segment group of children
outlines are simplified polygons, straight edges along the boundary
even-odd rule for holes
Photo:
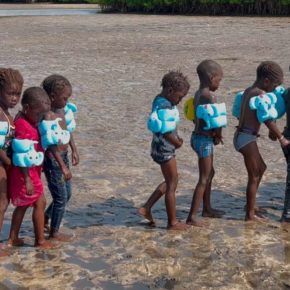
[[[19,236],[20,227],[28,207],[33,207],[32,218],[35,236],[35,247],[50,248],[55,246],[54,241],[66,241],[71,237],[59,231],[60,226],[65,210],[66,205],[71,195],[71,180],[72,176],[69,165],[68,154],[68,145],[72,149],[72,165],[77,165],[79,161],[79,155],[74,141],[72,132],[68,133],[65,118],[65,108],[72,93],[72,86],[66,78],[60,75],[52,75],[44,79],[40,87],[29,87],[24,91],[21,101],[22,108],[13,119],[9,111],[17,105],[20,100],[24,81],[19,71],[9,68],[0,68],[0,123],[8,126],[8,130],[3,134],[4,142],[0,149],[0,232],[3,225],[4,215],[10,201],[15,207],[12,218],[8,246],[21,246],[25,243]],[[55,123],[58,119],[61,130],[55,131],[55,135],[60,132],[69,134],[68,142],[61,142],[61,137],[57,136],[57,141],[48,145],[43,146],[39,126],[42,121]],[[52,198],[51,204],[46,208],[46,203],[41,176],[41,171],[44,171]],[[7,248],[4,243],[0,243],[0,256],[5,254]],[[28,153],[19,153],[16,157],[16,153],[19,148],[24,150],[25,146]],[[45,229],[48,233],[49,240],[45,239]],[[48,130],[46,137],[50,138],[52,133]],[[32,162],[35,157],[38,161],[34,165]],[[27,144],[32,144],[28,149]]]
[[[148,121],[148,127],[153,133],[151,149],[151,155],[154,161],[160,165],[164,180],[155,190],[143,206],[138,209],[138,213],[149,221],[151,225],[155,224],[151,211],[155,203],[164,195],[168,221],[167,228],[174,230],[183,230],[193,226],[203,226],[204,222],[197,217],[199,208],[203,201],[202,217],[221,218],[226,212],[212,208],[210,200],[212,181],[215,173],[213,165],[214,146],[223,143],[222,132],[222,126],[214,125],[210,129],[202,117],[198,117],[199,107],[207,109],[212,106],[218,108],[216,99],[212,94],[218,89],[223,76],[222,67],[216,62],[212,60],[204,60],[197,67],[197,73],[200,83],[199,87],[194,96],[194,128],[191,138],[191,146],[198,157],[199,178],[193,194],[192,202],[186,223],[179,222],[176,217],[176,204],[175,193],[177,186],[178,178],[175,154],[175,149],[181,148],[183,141],[177,134],[176,124],[179,120],[175,107],[188,93],[190,86],[187,79],[181,72],[171,71],[164,76],[161,83],[162,91],[155,97],[152,107],[152,113]],[[264,94],[271,92],[283,83],[283,71],[277,63],[270,61],[264,61],[257,68],[255,82],[243,92],[241,99],[238,125],[233,140],[235,149],[242,154],[248,175],[248,180],[246,192],[245,221],[261,221],[265,219],[262,215],[260,209],[256,207],[256,194],[266,167],[257,145],[257,140],[261,124],[257,116],[257,112],[250,107],[251,98],[258,96],[262,98]],[[281,221],[290,223],[290,115],[290,90],[288,89],[284,98],[287,120],[285,129],[282,134],[277,126],[274,118],[269,118],[263,122],[269,128],[269,139],[279,141],[287,161],[287,176],[284,206]],[[175,126],[171,126],[174,121]]]

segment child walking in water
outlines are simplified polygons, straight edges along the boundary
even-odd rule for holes
[[[191,207],[188,215],[186,223],[195,226],[203,226],[203,222],[197,219],[197,213],[203,199],[203,207],[202,216],[204,217],[219,218],[225,213],[223,211],[212,208],[210,202],[211,188],[212,180],[214,176],[213,158],[214,150],[214,146],[222,142],[221,128],[208,130],[204,130],[205,124],[204,120],[196,118],[195,123],[195,127],[191,137],[191,146],[198,156],[199,178],[198,182],[194,191]],[[212,104],[216,102],[216,98],[211,94],[218,89],[223,76],[223,72],[221,66],[213,60],[203,60],[197,67],[197,72],[200,82],[199,89],[196,91],[194,99],[195,107],[195,113],[197,106],[205,104]]]
[[[52,202],[45,211],[45,219],[46,227],[49,231],[50,238],[61,241],[68,241],[71,237],[70,235],[58,232],[65,212],[65,208],[71,196],[71,181],[72,175],[70,169],[68,155],[68,146],[71,146],[72,156],[72,165],[74,166],[79,163],[79,155],[73,138],[73,134],[71,132],[69,145],[50,146],[45,154],[44,163],[44,171],[52,198]],[[66,129],[65,115],[64,108],[72,94],[72,87],[69,81],[64,76],[54,74],[43,80],[42,86],[47,93],[51,101],[51,109],[54,114],[55,118],[60,118],[63,120],[60,123],[62,129]],[[50,227],[49,224],[49,219],[50,221]]]
[[[167,228],[173,230],[184,230],[189,227],[185,224],[178,222],[176,218],[176,202],[175,193],[178,181],[177,166],[175,156],[175,150],[181,147],[184,141],[178,136],[176,128],[173,131],[164,133],[153,133],[153,138],[151,146],[151,156],[154,161],[159,164],[165,181],[158,185],[158,186],[143,206],[139,208],[138,213],[143,216],[153,224],[154,224],[154,220],[152,216],[151,210],[155,203],[165,194],[165,201],[168,221]],[[164,75],[161,83],[162,89],[161,93],[156,96],[152,105],[152,113],[154,110],[173,109],[186,95],[190,87],[187,78],[180,72],[172,71]]]
[[[287,169],[286,186],[285,191],[284,206],[281,218],[281,222],[285,222],[290,223],[290,146],[287,146],[282,148],[287,164]],[[284,129],[283,134],[287,140],[290,140],[290,87],[286,90],[286,94],[284,96],[284,100],[286,104],[286,125]],[[289,69],[290,71],[290,66]]]
[[[35,246],[42,248],[50,248],[54,247],[52,243],[44,239],[44,218],[45,200],[41,175],[42,166],[22,167],[13,165],[9,177],[9,192],[12,203],[16,207],[13,213],[10,234],[8,242],[8,245],[15,246],[21,246],[24,244],[23,240],[19,238],[19,231],[26,211],[28,207],[32,206],[33,208],[32,218],[34,227],[35,237]],[[36,125],[42,120],[44,116],[50,109],[50,100],[44,90],[39,87],[32,87],[25,90],[21,103],[22,105],[22,111],[18,113],[15,119],[15,138],[28,140],[35,141],[34,148],[37,152],[44,152],[40,142],[40,136]]]
[[[14,133],[15,129],[13,119],[8,110],[14,108],[19,101],[21,95],[23,84],[23,78],[19,71],[9,68],[0,68],[0,123],[8,122],[8,129],[5,133],[6,136],[0,136],[5,138],[3,144],[1,141],[0,154],[0,219],[0,234],[2,229],[5,211],[6,211],[9,203],[9,200],[7,190],[7,176],[8,170],[11,165],[11,142],[14,137]],[[0,256],[4,255],[5,253],[1,251],[2,245],[4,244],[0,244]]]
[[[263,175],[266,169],[266,165],[259,151],[257,144],[257,139],[261,124],[258,120],[257,111],[250,109],[249,103],[251,98],[272,91],[283,82],[283,72],[281,68],[277,63],[270,61],[264,61],[257,68],[256,75],[256,79],[252,86],[246,89],[242,97],[239,122],[238,126],[233,139],[235,149],[243,155],[245,165],[248,175],[248,180],[246,192],[247,203],[246,204],[246,212],[245,221],[260,221],[264,219],[257,210],[255,206],[256,202],[256,194]],[[286,148],[290,143],[280,132],[274,120],[270,119],[263,122],[268,128],[272,139],[277,137],[282,147]]]

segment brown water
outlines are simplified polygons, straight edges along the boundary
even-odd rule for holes
[[[213,205],[226,211],[225,219],[207,221],[209,225],[208,229],[193,228],[185,233],[174,233],[166,231],[166,213],[163,199],[155,206],[153,213],[158,223],[155,229],[147,227],[145,222],[136,215],[136,208],[144,202],[161,179],[160,169],[149,157],[151,135],[146,128],[146,120],[153,98],[159,91],[160,80],[168,70],[180,68],[190,78],[192,94],[198,85],[195,71],[196,65],[205,58],[216,59],[224,69],[224,80],[217,95],[230,109],[234,93],[253,83],[258,62],[265,60],[274,60],[281,64],[285,72],[285,84],[289,86],[290,80],[288,69],[290,57],[290,18],[255,18],[107,15],[88,16],[0,18],[0,65],[18,68],[24,74],[26,87],[39,84],[46,75],[59,72],[69,78],[73,85],[74,93],[73,101],[79,106],[78,127],[75,137],[81,156],[81,164],[73,170],[74,188],[73,197],[64,220],[64,230],[75,234],[75,240],[59,249],[48,251],[40,251],[33,248],[32,224],[28,213],[21,232],[28,246],[14,250],[9,258],[1,258],[0,289],[234,289],[288,289],[290,285],[290,227],[282,227],[278,221],[281,214],[285,184],[286,166],[279,144],[268,140],[267,131],[263,126],[259,140],[261,152],[268,166],[257,196],[258,205],[264,207],[271,222],[262,225],[243,222],[244,214],[246,175],[241,156],[233,150],[232,138],[236,121],[229,115],[229,127],[224,130],[225,145],[216,147],[215,164],[216,174],[213,185]],[[198,179],[197,160],[189,145],[189,141],[192,125],[182,117],[179,131],[185,142],[177,156],[180,179],[177,194],[177,213],[179,218],[184,220],[188,212],[194,187]],[[7,239],[12,206],[6,216],[3,239]],[[284,120],[280,120],[277,125],[282,129]]]

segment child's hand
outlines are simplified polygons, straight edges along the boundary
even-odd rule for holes
[[[177,137],[178,141],[175,147],[178,148],[180,148],[183,144],[183,139],[178,136]]]
[[[290,141],[283,136],[279,139],[279,141],[281,145],[281,147],[286,147],[290,145]]]
[[[72,178],[72,174],[70,170],[65,166],[66,167],[61,168],[62,172],[64,176],[64,179],[67,181],[71,179]]]
[[[30,178],[28,178],[25,180],[26,190],[26,194],[30,196],[34,194],[34,187],[32,183]]]
[[[72,165],[75,166],[79,163],[79,156],[77,151],[73,151],[72,154]]]
[[[269,130],[268,136],[270,140],[275,141],[277,140],[277,138],[275,134],[271,131]]]
[[[215,136],[213,141],[214,143],[214,145],[222,144],[223,145],[224,144],[223,139],[223,137],[221,136]]]

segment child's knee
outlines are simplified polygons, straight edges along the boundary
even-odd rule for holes
[[[267,167],[265,163],[262,163],[260,171],[260,175],[263,176],[264,172],[266,171]]]
[[[0,212],[5,212],[7,210],[9,203],[8,199],[1,199],[0,202]]]

